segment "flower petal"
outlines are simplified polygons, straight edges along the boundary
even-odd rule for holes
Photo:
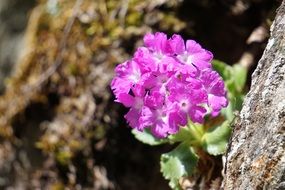
[[[174,34],[170,40],[169,38],[169,44],[171,48],[172,52],[172,53],[177,54],[182,54],[185,50],[185,48],[184,41],[180,35]]]
[[[119,94],[117,99],[116,101],[121,103],[126,107],[132,107],[134,105],[135,101],[134,97],[130,95],[125,93],[120,93],[122,94]]]

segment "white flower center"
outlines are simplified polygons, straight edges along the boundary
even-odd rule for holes
[[[193,63],[193,56],[189,54],[187,54],[189,53],[185,51],[183,54],[177,56],[178,60],[185,64],[189,65]]]
[[[167,123],[168,117],[166,113],[161,109],[157,109],[156,112],[156,116],[157,120],[161,120],[165,123]]]
[[[129,80],[133,81],[135,83],[139,82],[140,78],[141,78],[141,74],[140,71],[136,70],[134,70],[134,72],[129,76]]]
[[[164,56],[161,52],[154,52],[153,55],[155,59],[156,62],[158,62],[162,60]]]
[[[185,112],[187,112],[189,108],[189,102],[186,100],[181,100],[180,103],[180,108]]]

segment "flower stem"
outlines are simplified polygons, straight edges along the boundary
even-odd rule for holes
[[[190,121],[189,120],[187,126],[189,130],[189,131],[194,139],[193,143],[192,141],[193,145],[197,146],[201,146],[202,140],[203,134],[204,136],[204,131],[203,126],[197,125],[196,125]]]

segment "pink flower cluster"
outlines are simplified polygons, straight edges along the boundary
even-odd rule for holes
[[[125,117],[131,127],[143,132],[144,128],[150,128],[152,132],[156,137],[163,138],[170,134],[174,134],[178,132],[180,126],[185,126],[189,119],[193,122],[202,123],[205,115],[210,114],[213,116],[217,116],[222,108],[227,106],[227,102],[226,93],[223,80],[216,71],[212,70],[211,61],[213,57],[212,53],[202,48],[198,43],[193,40],[187,40],[185,43],[181,36],[176,34],[167,40],[166,34],[158,32],[154,34],[146,34],[144,37],[144,43],[145,47],[139,47],[135,53],[133,58],[117,66],[115,70],[116,75],[112,81],[111,87],[116,97],[116,101],[131,109],[125,116]]]

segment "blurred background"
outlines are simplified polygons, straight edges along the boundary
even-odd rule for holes
[[[135,49],[142,44],[142,36],[149,32],[162,31],[170,35],[177,33],[188,39],[194,39],[214,53],[214,57],[231,65],[236,63],[244,65],[249,70],[248,85],[250,84],[250,76],[263,52],[269,36],[269,30],[274,18],[276,10],[281,1],[275,0],[0,0],[0,189],[126,189],[130,190],[161,189],[169,189],[167,183],[162,177],[159,170],[159,162],[160,154],[172,148],[168,146],[150,147],[139,142],[134,138],[123,117],[127,110],[115,103],[109,85],[114,74],[113,70],[116,65],[130,58]]]

